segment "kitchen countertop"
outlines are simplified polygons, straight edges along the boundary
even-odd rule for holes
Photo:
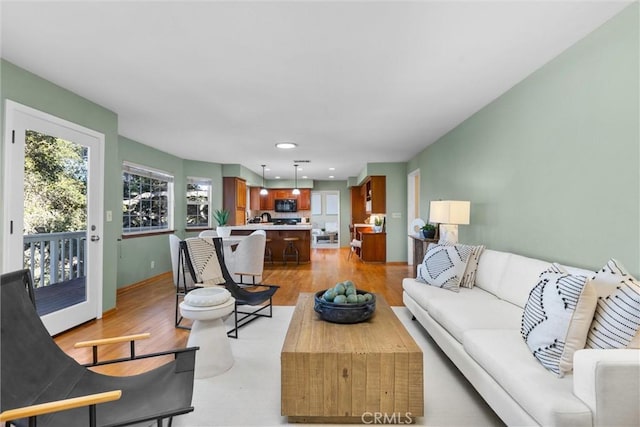
[[[309,231],[313,228],[311,224],[282,225],[275,225],[272,223],[255,223],[238,226],[239,225],[229,226],[233,230],[256,230],[260,229],[267,230],[294,230]]]

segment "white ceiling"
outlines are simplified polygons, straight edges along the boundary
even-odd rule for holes
[[[160,2],[58,2],[2,1],[1,57],[117,113],[120,135],[186,159],[241,164],[261,175],[262,163],[272,170],[265,176],[293,179],[293,160],[312,160],[298,175],[320,180],[355,177],[369,162],[405,162],[624,8],[630,1],[475,1],[369,2],[358,1]],[[300,147],[293,152],[281,152],[273,146],[278,141],[295,141]]]

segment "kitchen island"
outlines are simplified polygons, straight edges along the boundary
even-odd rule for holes
[[[271,249],[274,264],[283,263],[283,254],[286,244],[283,239],[286,237],[297,237],[300,239],[294,243],[299,252],[299,263],[310,263],[311,255],[311,232],[312,228],[311,224],[283,225],[276,225],[272,223],[257,223],[238,226],[231,226],[231,235],[248,235],[257,230],[265,230],[267,238],[272,240],[267,243]]]

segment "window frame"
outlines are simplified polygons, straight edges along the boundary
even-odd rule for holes
[[[122,162],[122,181],[123,185],[122,202],[123,215],[122,226],[122,233],[123,237],[129,237],[139,235],[157,234],[159,233],[170,232],[174,230],[174,201],[175,197],[174,186],[174,176],[168,172],[147,166],[125,161]],[[165,212],[166,212],[166,226],[143,226],[132,229],[132,227],[125,228],[125,220],[132,215],[127,215],[125,208],[126,201],[132,198],[125,199],[125,194],[131,190],[124,187],[130,182],[125,179],[126,174],[138,176],[144,180],[149,180],[148,184],[144,182],[141,184],[152,193],[156,190],[154,186],[154,181],[159,181],[166,185],[166,190],[167,196]],[[151,205],[153,201],[140,201],[146,205]]]
[[[188,176],[185,179],[185,199],[186,204],[185,217],[185,229],[189,230],[206,229],[211,228],[212,220],[211,214],[212,210],[213,181],[211,178]],[[192,205],[202,206],[202,203],[190,203],[188,199],[188,188],[189,184],[206,186],[208,187],[207,202],[207,224],[188,225],[189,213],[189,206]]]

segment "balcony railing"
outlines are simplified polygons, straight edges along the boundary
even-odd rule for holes
[[[30,269],[36,289],[37,288],[86,276],[86,231],[76,231],[74,232],[44,233],[27,235],[23,236],[24,248],[24,267]]]

